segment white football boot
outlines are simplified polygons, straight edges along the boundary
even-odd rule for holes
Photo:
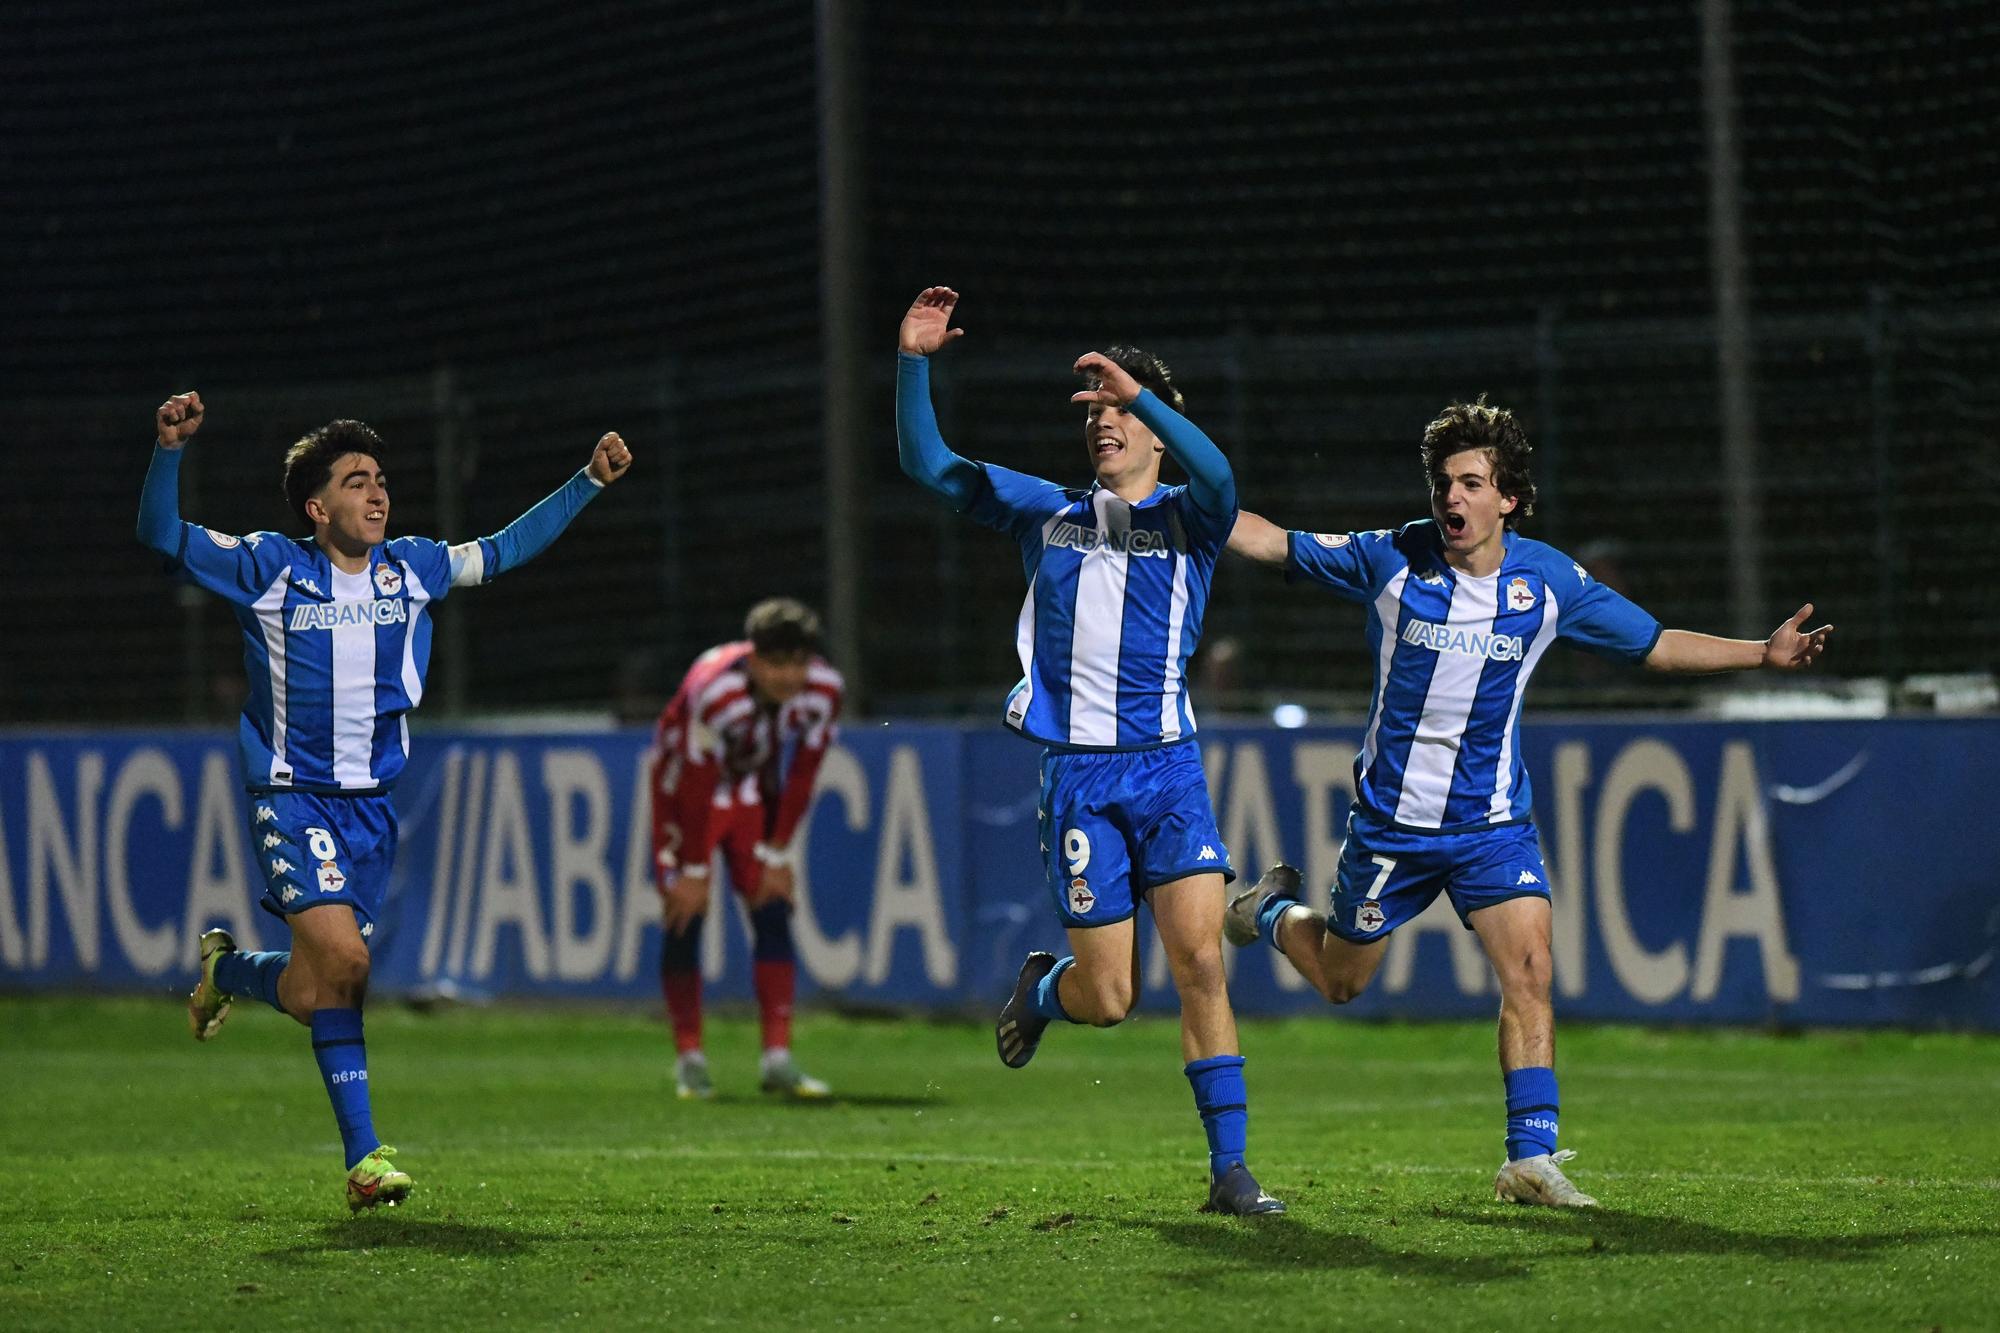
[[[1571,1150],[1562,1150],[1552,1154],[1542,1154],[1508,1162],[1499,1170],[1494,1186],[1496,1199],[1515,1203],[1574,1208],[1598,1207],[1597,1199],[1581,1192],[1566,1177],[1559,1165],[1577,1155]]]

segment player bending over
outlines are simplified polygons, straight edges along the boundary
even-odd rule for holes
[[[1088,404],[1084,434],[1096,481],[1088,490],[1066,487],[953,454],[939,434],[929,395],[927,357],[963,332],[948,327],[958,294],[937,286],[920,293],[900,325],[897,401],[900,456],[904,471],[976,521],[1010,535],[1020,547],[1029,589],[1019,620],[1018,649],[1026,677],[1007,698],[1007,724],[1044,747],[1038,821],[1049,886],[1072,956],[1030,953],[996,1027],[1000,1057],[1010,1068],[1026,1066],[1051,1020],[1111,1027],[1124,1018],[1135,1000],[1135,912],[1149,900],[1182,1003],[1182,1050],[1210,1149],[1209,1209],[1234,1214],[1281,1213],[1285,1205],[1263,1193],[1244,1163],[1247,1131],[1246,1093],[1219,940],[1225,878],[1234,876],[1213,816],[1185,685],[1185,667],[1199,639],[1213,568],[1236,516],[1235,486],[1228,460],[1203,433],[1178,413],[1181,396],[1157,358],[1128,348],[1084,355],[1075,365],[1088,386],[1072,400]],[[1163,449],[1190,474],[1189,486],[1162,487],[1158,481]]]
[[[1356,792],[1328,916],[1300,904],[1298,871],[1281,864],[1230,903],[1224,929],[1232,944],[1271,943],[1330,1001],[1343,1004],[1362,992],[1382,959],[1387,937],[1444,892],[1492,962],[1502,994],[1498,1039],[1507,1110],[1506,1160],[1494,1183],[1498,1199],[1571,1207],[1595,1206],[1562,1174],[1557,1144],[1558,1096],[1554,1064],[1549,888],[1532,821],[1529,778],[1521,758],[1517,719],[1531,672],[1555,639],[1656,671],[1686,674],[1809,667],[1822,651],[1832,627],[1803,631],[1809,603],[1760,643],[1667,629],[1560,552],[1514,531],[1535,506],[1529,443],[1513,415],[1481,401],[1450,406],[1426,428],[1421,450],[1433,515],[1393,531],[1289,534],[1249,511],[1236,522],[1228,548],[1368,606],[1366,632],[1376,663],[1373,700],[1356,771]]]
[[[190,393],[172,397],[156,411],[157,444],[144,485],[138,528],[139,540],[169,559],[169,571],[230,601],[242,631],[249,695],[239,723],[239,744],[250,808],[249,831],[265,883],[262,905],[290,926],[290,951],[240,953],[226,930],[211,930],[200,937],[201,976],[188,1005],[194,1036],[204,1042],[218,1033],[236,996],[257,998],[307,1026],[344,1145],[347,1201],[353,1210],[402,1201],[413,1185],[373,1130],[361,1013],[370,967],[370,941],[383,904],[398,834],[390,793],[408,758],[406,714],[421,702],[431,638],[427,607],[456,587],[484,583],[540,554],[589,500],[628,469],[632,456],[616,432],[599,439],[586,468],[500,533],[456,546],[421,537],[386,538],[389,498],[379,437],[360,421],[336,420],[299,439],[285,455],[283,486],[293,509],[314,534],[302,541],[271,531],[232,536],[179,520],[179,454],[204,419],[200,397]]]
[[[710,871],[713,854],[720,847],[732,886],[749,904],[753,946],[753,979],[762,1030],[762,1089],[802,1098],[825,1098],[829,1087],[799,1070],[790,1052],[790,1026],[796,987],[796,958],[791,930],[794,886],[793,836],[808,811],[820,762],[834,739],[845,686],[839,673],[819,655],[820,621],[812,610],[790,598],[759,602],[747,615],[744,640],[714,646],[695,661],[659,720],[651,776],[655,863],[666,924],[660,978],[677,1048],[676,1089],[681,1099],[714,1096],[703,1048],[699,941],[711,899]]]

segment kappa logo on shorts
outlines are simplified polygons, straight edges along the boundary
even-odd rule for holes
[[[329,860],[322,862],[317,872],[317,879],[319,891],[324,894],[331,894],[339,892],[346,882],[346,877],[339,869],[334,861]]]
[[[1539,884],[1543,882],[1531,871],[1523,868],[1517,880],[1517,885],[1532,884]]]
[[[1523,612],[1532,608],[1536,603],[1536,597],[1531,587],[1525,579],[1516,577],[1508,585],[1506,597],[1509,608],[1517,612]]]
[[[261,845],[263,850],[270,851],[282,845],[283,839],[280,834],[273,832],[265,835]]]
[[[276,817],[275,809],[267,805],[260,805],[255,809],[254,823],[267,823],[274,822]]]
[[[1343,533],[1336,534],[1314,533],[1313,538],[1317,543],[1330,549],[1336,549],[1349,545],[1352,535]]]
[[[1365,932],[1373,932],[1382,928],[1386,922],[1386,916],[1379,904],[1373,901],[1365,901],[1356,911],[1356,928]]]
[[[1212,846],[1204,845],[1200,849],[1198,859],[1204,861],[1214,861],[1219,860],[1218,855]]]
[[[269,874],[273,877],[282,875],[296,868],[292,863],[282,857],[276,857],[269,864]]]
[[[1078,877],[1071,881],[1067,896],[1070,909],[1073,914],[1086,915],[1094,908],[1096,897],[1083,877]]]
[[[289,904],[302,896],[302,891],[294,885],[286,884],[279,896],[282,903]]]
[[[373,578],[375,586],[380,594],[386,597],[395,595],[402,588],[403,576],[400,570],[388,564],[382,564],[375,567]]]

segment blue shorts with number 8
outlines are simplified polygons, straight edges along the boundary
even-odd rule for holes
[[[1214,818],[1198,744],[1188,742],[1150,750],[1123,752],[1046,751],[1042,760],[1039,829],[1049,887],[1065,926],[1086,928],[1114,924],[1131,918],[1146,891],[1193,874],[1216,872],[1231,880],[1235,876]]]
[[[388,795],[345,796],[298,792],[252,792],[249,798],[251,836],[265,888],[259,904],[276,915],[287,917],[315,906],[340,903],[353,909],[363,938],[371,937],[385,902],[397,839],[397,821]]]
[[[1388,828],[1351,816],[1327,924],[1332,933],[1355,944],[1384,939],[1395,928],[1419,915],[1444,891],[1467,930],[1471,912],[1520,896],[1549,897],[1546,873],[1533,824],[1521,823],[1452,834],[1419,833]]]

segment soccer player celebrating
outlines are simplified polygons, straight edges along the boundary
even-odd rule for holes
[[[1507,1158],[1494,1183],[1498,1199],[1563,1207],[1595,1206],[1559,1169],[1572,1153],[1557,1151],[1558,1098],[1551,999],[1551,907],[1517,732],[1521,701],[1532,671],[1555,639],[1659,672],[1690,674],[1810,667],[1823,650],[1832,627],[1804,630],[1809,603],[1760,643],[1668,629],[1557,550],[1515,532],[1536,502],[1528,440],[1513,415],[1481,401],[1448,407],[1425,431],[1421,455],[1431,494],[1431,517],[1394,530],[1328,534],[1285,531],[1246,511],[1232,531],[1228,549],[1368,605],[1367,637],[1376,659],[1373,700],[1356,771],[1356,794],[1327,916],[1301,905],[1299,872],[1281,864],[1229,904],[1224,931],[1234,945],[1269,941],[1333,1004],[1360,995],[1381,961],[1388,936],[1445,892],[1464,925],[1476,933],[1496,973],[1502,997],[1497,1038],[1505,1088]]]
[[[820,764],[835,735],[844,689],[841,675],[819,655],[820,618],[799,601],[781,597],[758,603],[747,615],[744,640],[714,646],[695,661],[659,720],[651,777],[655,862],[666,924],[660,978],[678,1052],[675,1089],[682,1099],[714,1096],[703,1047],[699,941],[711,899],[710,870],[713,853],[721,848],[731,883],[749,904],[753,944],[753,979],[762,1029],[761,1085],[765,1091],[812,1099],[828,1097],[828,1086],[800,1071],[790,1051],[790,1026],[796,987],[795,950],[790,926],[794,889],[793,837],[808,809]]]
[[[249,693],[239,724],[240,753],[250,800],[250,834],[266,884],[261,904],[290,926],[290,951],[241,953],[226,930],[210,930],[200,939],[201,976],[188,1004],[191,1027],[200,1042],[217,1036],[235,997],[255,997],[307,1027],[343,1142],[351,1210],[401,1202],[413,1185],[373,1130],[362,1019],[372,937],[385,899],[398,832],[389,793],[408,759],[407,713],[422,701],[431,637],[427,606],[456,587],[486,583],[543,551],[589,500],[628,469],[632,456],[616,432],[600,438],[585,469],[498,534],[461,544],[386,535],[390,504],[379,437],[360,421],[335,420],[299,439],[285,455],[283,485],[289,504],[314,535],[302,541],[272,531],[232,536],[179,520],[180,453],[202,424],[204,408],[198,393],[171,396],[156,412],[157,443],[144,485],[138,527],[139,540],[167,558],[170,572],[229,601],[242,628]]]
[[[1183,398],[1159,359],[1129,348],[1086,354],[1074,365],[1087,386],[1072,399],[1086,405],[1084,442],[1096,476],[1089,489],[1073,489],[955,455],[940,436],[929,395],[928,357],[964,332],[949,325],[958,294],[936,286],[920,292],[900,326],[897,413],[901,464],[909,475],[976,520],[1014,538],[1030,587],[1019,618],[1018,649],[1025,676],[1006,701],[1008,726],[1041,744],[1040,839],[1051,894],[1072,954],[1029,953],[996,1028],[1000,1059],[1011,1068],[1026,1066],[1051,1020],[1111,1027],[1125,1017],[1135,999],[1135,912],[1149,900],[1180,998],[1184,1065],[1209,1142],[1209,1210],[1233,1214],[1282,1213],[1284,1205],[1262,1191],[1246,1166],[1247,1098],[1218,936],[1229,860],[1212,813],[1186,689],[1185,666],[1198,641],[1213,568],[1237,514],[1233,472],[1218,448],[1178,411]],[[1159,484],[1163,450],[1188,472],[1188,486]]]

